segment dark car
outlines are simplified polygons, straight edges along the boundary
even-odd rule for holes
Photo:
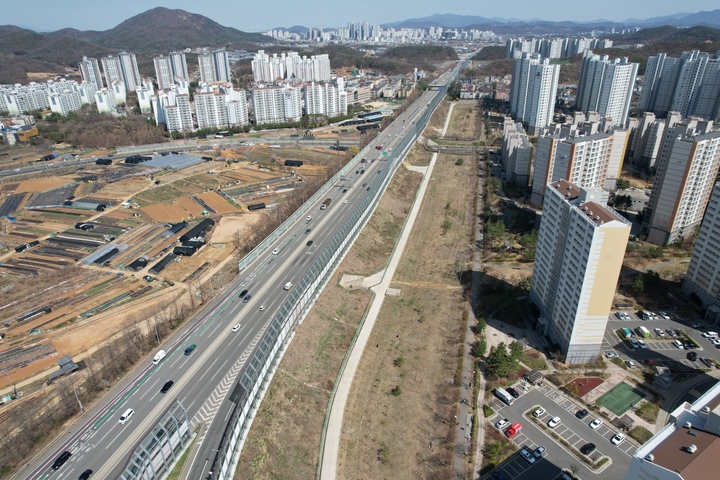
[[[690,342],[687,340],[682,340],[684,348],[687,350],[687,349],[691,349],[694,348],[694,345]]]
[[[305,234],[309,234],[311,231],[311,229],[309,228],[305,230]]]
[[[53,470],[57,470],[68,461],[72,454],[68,451],[64,451],[58,456],[54,462],[51,467]]]
[[[591,443],[587,443],[580,448],[580,452],[585,455],[588,455],[593,452],[596,448],[595,444]]]
[[[587,409],[581,409],[576,412],[575,415],[578,419],[582,419],[586,417],[588,414],[589,413]]]
[[[188,356],[189,355],[196,349],[196,345],[194,344],[192,344],[184,350],[184,355]]]
[[[679,329],[675,329],[674,331],[677,337],[678,336],[682,336],[682,331]]]
[[[239,295],[240,298],[246,297],[244,296],[248,294],[248,290],[246,289],[242,291]]]
[[[246,295],[243,299],[243,303],[248,303],[252,297],[249,293],[248,295]]]
[[[695,361],[697,360],[697,353],[695,352],[688,352],[687,357],[688,360]]]
[[[506,387],[506,391],[515,398],[519,398],[520,394],[513,388],[512,387],[508,387],[507,389]]]
[[[173,386],[174,382],[175,381],[169,380],[163,386],[160,391],[163,395],[165,393]]]
[[[342,193],[346,193],[348,189],[346,188],[345,187],[342,191]]]
[[[495,472],[494,474],[493,472],[492,478],[495,480],[506,480],[506,478],[503,474],[499,472]]]
[[[78,478],[78,480],[85,480],[89,479],[93,472],[94,471],[90,469],[86,469]]]
[[[314,242],[311,240],[307,242],[306,245],[308,247],[310,247]]]

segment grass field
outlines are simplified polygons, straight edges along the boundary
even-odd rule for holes
[[[615,415],[620,416],[645,397],[643,393],[624,382],[622,382],[598,399],[597,403],[608,409]]]

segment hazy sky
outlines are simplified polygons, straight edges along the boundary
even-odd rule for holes
[[[295,25],[326,27],[344,26],[348,21],[363,20],[380,24],[443,13],[471,15],[502,18],[587,21],[598,19],[621,21],[630,18],[648,18],[685,12],[689,13],[720,8],[718,0],[694,0],[690,2],[678,2],[674,0],[605,0],[594,2],[583,0],[564,1],[552,0],[456,0],[449,2],[434,0],[275,0],[263,2],[248,0],[172,1],[124,0],[120,2],[81,0],[36,0],[26,4],[6,5],[0,17],[0,24],[9,24],[40,31],[51,31],[69,27],[85,30],[106,30],[135,15],[157,6],[181,9],[206,16],[223,25],[246,31],[259,31],[277,27],[289,27]]]

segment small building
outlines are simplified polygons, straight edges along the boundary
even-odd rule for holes
[[[78,370],[80,366],[73,362],[72,358],[70,356],[66,355],[57,360],[60,368],[50,374],[49,378],[49,382],[53,381],[57,378],[77,370]]]
[[[538,371],[532,370],[524,375],[524,380],[528,383],[535,385],[541,385],[544,379],[544,375]]]

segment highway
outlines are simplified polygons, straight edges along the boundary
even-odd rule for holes
[[[295,282],[302,277],[352,212],[355,206],[368,195],[374,195],[373,184],[380,184],[390,169],[405,135],[421,116],[436,95],[445,95],[445,88],[438,91],[427,91],[376,138],[362,163],[335,182],[329,192],[316,202],[307,214],[310,218],[301,218],[246,268],[173,337],[170,344],[162,345],[168,354],[157,366],[152,363],[153,351],[142,364],[130,373],[72,427],[14,477],[32,479],[76,479],[86,468],[94,471],[92,478],[117,478],[124,468],[130,454],[173,402],[178,399],[187,411],[193,425],[206,424],[206,433],[197,454],[187,460],[193,464],[190,478],[207,478],[209,466],[224,430],[232,403],[226,399],[234,381],[268,324],[292,290],[282,288],[288,282]],[[54,460],[65,450],[72,452],[70,459],[56,471],[50,468]],[[134,409],[134,416],[125,424],[119,424],[119,417],[128,407]],[[175,384],[164,394],[159,391],[168,379]],[[252,298],[245,303],[239,294],[246,289]],[[328,197],[332,202],[326,210],[321,210],[320,205]],[[198,346],[189,356],[184,351],[191,343]],[[231,332],[235,324],[240,324],[239,331]],[[373,147],[381,145],[382,150]]]

